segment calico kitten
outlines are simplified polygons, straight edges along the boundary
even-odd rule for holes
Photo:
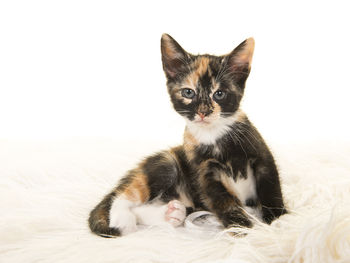
[[[137,230],[137,223],[151,225],[167,223],[176,226],[181,225],[189,211],[206,210],[213,212],[225,227],[236,225],[247,227],[253,226],[248,213],[253,213],[267,223],[271,223],[274,219],[286,213],[281,192],[279,177],[273,157],[263,139],[244,113],[240,109],[240,102],[244,92],[246,80],[249,74],[254,47],[254,39],[248,38],[226,56],[194,55],[187,53],[170,35],[164,34],[161,40],[161,47],[163,67],[167,80],[167,87],[175,110],[184,117],[187,123],[184,134],[183,145],[153,155],[147,158],[122,178],[119,183],[90,213],[89,225],[92,232],[105,237],[119,236]]]

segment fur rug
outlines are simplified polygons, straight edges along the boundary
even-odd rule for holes
[[[142,157],[158,149],[164,148],[165,143],[157,142],[116,141],[111,139],[81,139],[75,140],[39,142],[0,141],[0,262],[8,263],[15,262],[142,262],[266,262],[350,262],[350,143],[340,142],[336,143],[324,142],[301,144],[284,144],[270,143],[280,170],[284,196],[290,213],[268,225],[257,223],[251,230],[228,230],[224,232],[178,228],[151,227],[141,229],[137,232],[121,238],[105,239],[91,234],[87,226],[87,219],[90,211],[115,184],[124,171],[131,168]],[[240,231],[247,234],[240,237],[230,235],[230,231]]]

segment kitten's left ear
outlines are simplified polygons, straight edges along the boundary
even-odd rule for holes
[[[235,81],[238,85],[242,85],[244,88],[244,84],[250,72],[253,53],[254,51],[255,42],[253,38],[248,38],[235,48],[231,53],[226,56],[227,61],[227,65],[229,68],[229,70],[233,77]]]
[[[188,53],[168,34],[163,34],[161,40],[161,48],[163,68],[166,75],[168,79],[174,79],[186,70],[187,65],[190,57]]]

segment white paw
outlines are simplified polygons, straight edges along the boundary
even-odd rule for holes
[[[136,219],[135,215],[129,211],[125,210],[120,213],[116,214],[110,214],[110,220],[109,227],[114,228],[118,228],[123,235],[126,234],[134,232],[137,230]]]
[[[109,214],[109,227],[112,228],[118,228],[122,235],[137,231],[137,222],[136,217],[130,210],[130,208],[133,204],[133,202],[122,198],[117,198],[113,201]]]
[[[167,210],[165,214],[165,220],[173,226],[176,227],[180,226],[183,223],[186,216],[186,208],[180,201],[176,200],[173,200],[169,202],[167,206]]]

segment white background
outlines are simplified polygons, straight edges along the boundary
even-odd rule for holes
[[[196,53],[226,54],[246,38],[252,36],[257,40],[251,75],[248,81],[243,108],[258,128],[268,140],[293,141],[321,139],[332,140],[348,139],[350,130],[348,115],[350,111],[349,100],[350,23],[349,12],[346,2],[322,1],[156,1],[0,1],[0,138],[11,139],[44,139],[88,136],[126,138],[172,139],[180,140],[185,122],[172,110],[166,90],[160,55],[160,38],[162,33],[170,33],[188,52]]]

